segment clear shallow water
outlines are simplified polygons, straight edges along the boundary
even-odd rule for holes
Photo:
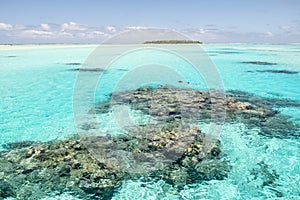
[[[65,63],[83,63],[94,48],[89,47],[81,48],[45,49],[0,51],[0,93],[1,100],[0,109],[1,113],[0,120],[0,145],[7,143],[25,140],[46,141],[68,136],[77,133],[73,121],[72,100],[73,90],[78,72],[68,70],[79,66],[69,65]],[[222,149],[227,155],[233,166],[228,178],[221,181],[206,181],[200,184],[188,185],[177,194],[171,186],[162,181],[157,182],[125,181],[121,189],[115,195],[113,199],[260,199],[300,199],[299,185],[300,181],[300,139],[290,139],[268,138],[258,135],[258,130],[246,128],[243,124],[226,124],[221,135]],[[268,73],[257,72],[256,70],[287,70],[300,72],[300,45],[202,45],[220,72],[226,89],[233,89],[251,92],[264,97],[286,98],[300,101],[300,74]],[[267,174],[262,174],[257,177],[253,176],[252,171],[260,167],[261,162],[267,164],[270,171],[275,170],[279,177],[274,186],[262,186]],[[290,116],[296,123],[300,123],[300,109],[293,107],[280,107],[279,111]],[[104,83],[123,75],[126,71],[111,70],[103,78]],[[100,84],[108,86],[98,90],[98,99],[104,99],[112,89],[110,84]],[[112,117],[103,115],[103,126],[109,130],[113,129]],[[187,71],[186,78],[194,85],[203,83]],[[241,63],[246,61],[257,61],[275,63],[277,65],[258,65]],[[173,65],[181,66],[186,64],[173,59]],[[123,60],[115,64],[116,68],[127,61]],[[67,196],[56,197],[56,199],[73,197]],[[202,125],[204,132],[208,128]]]
[[[36,140],[45,141],[64,137],[75,133],[72,112],[72,101],[73,87],[76,77],[76,73],[67,71],[69,69],[74,68],[74,66],[64,65],[64,63],[73,62],[83,62],[88,55],[93,49],[89,48],[72,49],[67,48],[65,49],[40,49],[28,50],[0,51],[0,79],[1,103],[0,108],[1,112],[0,121],[0,143],[4,143],[24,140]],[[7,57],[9,56],[17,56],[15,57]]]

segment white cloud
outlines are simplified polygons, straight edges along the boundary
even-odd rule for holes
[[[85,33],[85,35],[77,35],[83,38],[87,38],[91,39],[95,38],[93,39],[98,38],[105,38],[109,36],[109,35],[104,32],[100,31],[92,31]]]
[[[67,37],[71,38],[75,36],[71,33],[65,31],[61,31],[57,33],[57,36],[60,37]]]
[[[51,28],[52,27],[48,24],[40,24],[40,26],[42,29],[43,30],[49,31]]]
[[[289,30],[291,27],[287,25],[283,25],[278,27],[280,28],[278,29],[285,30]]]
[[[82,37],[83,38],[87,36],[87,33],[81,32],[80,32],[76,34],[76,37]]]
[[[93,39],[104,39],[108,37],[114,33],[112,32],[118,32],[114,26],[102,27],[90,27],[72,22],[67,23],[60,24],[53,24],[43,23],[36,26],[32,25],[31,26],[17,25],[13,25],[4,23],[0,23],[0,30],[4,30],[3,36],[7,37],[11,37],[27,39],[47,39],[63,41],[63,40],[70,41],[67,39],[76,39],[80,40]]]
[[[198,29],[197,34],[203,35],[204,34],[208,32],[207,30],[203,29]]]
[[[266,31],[264,35],[267,37],[272,37],[273,35],[273,33],[269,31],[267,31],[267,33]]]
[[[26,37],[34,37],[32,38],[41,37],[53,37],[54,35],[54,33],[53,32],[38,30],[26,30],[21,32],[21,36]]]
[[[117,30],[116,29],[114,26],[108,26],[105,28],[109,31],[108,32],[112,33],[116,33]]]
[[[67,30],[81,31],[85,31],[89,28],[85,25],[78,24],[74,22],[68,22],[70,23],[65,23],[61,25],[61,29],[62,31]]]
[[[14,27],[10,24],[4,23],[0,23],[0,30],[10,30]]]
[[[26,29],[26,26],[21,24],[17,24],[13,26],[13,29],[16,30],[22,30]]]
[[[33,25],[11,24],[0,22],[0,43],[7,43],[7,41],[18,41],[42,42],[74,42],[72,41],[81,42],[98,42],[124,31],[129,32],[135,30],[138,32],[145,32],[145,34],[152,35],[151,31],[151,27],[139,26],[130,26],[120,29],[114,26],[99,27],[95,27],[79,24],[75,22],[68,22],[60,24],[52,24],[44,23],[37,25]],[[193,28],[181,30],[173,30],[174,32],[178,31],[194,40],[198,40],[205,43],[228,42],[242,42],[261,43],[282,41],[297,42],[299,39],[296,25],[283,25],[278,27],[277,32],[270,31],[264,32],[239,32],[236,30],[220,29],[214,26],[206,26],[199,28]],[[134,41],[144,41],[143,37],[139,38],[133,38]],[[124,39],[119,36],[122,40],[130,40],[131,38]],[[164,38],[164,31],[160,37]],[[165,29],[166,33],[171,30]],[[291,34],[287,33],[291,31]]]
[[[124,29],[131,30],[140,30],[149,29],[149,27],[139,26],[128,26]]]
[[[0,23],[0,30],[4,30],[8,31],[15,30],[19,30],[26,29],[26,26],[21,24],[12,25],[10,24],[4,23]]]
[[[208,29],[201,28],[197,29],[186,29],[182,31],[185,34],[193,39],[204,41],[210,41],[217,40],[223,38],[226,33],[221,31],[222,30],[214,29]]]
[[[106,35],[104,32],[100,31],[93,31],[92,34],[97,35]]]

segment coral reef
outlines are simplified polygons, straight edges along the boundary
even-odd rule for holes
[[[123,180],[145,178],[150,177],[164,180],[178,190],[182,189],[184,185],[204,180],[219,179],[225,178],[230,169],[230,165],[225,159],[220,149],[220,142],[207,136],[196,127],[188,128],[178,128],[178,126],[166,126],[163,131],[157,132],[155,127],[144,127],[144,129],[151,130],[153,134],[141,134],[144,132],[140,128],[132,129],[132,134],[112,137],[102,137],[98,136],[92,137],[72,138],[44,143],[40,143],[35,145],[30,142],[21,142],[20,144],[6,145],[11,148],[6,151],[0,152],[0,198],[11,197],[19,199],[37,199],[48,195],[54,191],[58,194],[66,192],[70,193],[80,198],[89,199],[110,199],[114,193],[121,185]],[[122,152],[127,154],[134,168],[136,166],[136,171],[128,171],[124,170],[126,166],[122,161]],[[105,157],[99,157],[96,152],[100,148],[104,148],[108,151]],[[89,151],[86,149],[87,144]]]
[[[140,111],[151,116],[156,123],[124,127],[126,134],[112,135],[75,136],[69,139],[40,143],[25,141],[5,145],[6,150],[0,153],[0,198],[12,197],[19,199],[38,199],[48,195],[54,191],[59,194],[67,192],[84,199],[111,199],[114,193],[122,184],[123,180],[134,179],[146,179],[163,180],[174,187],[178,192],[187,184],[191,184],[207,180],[218,180],[226,178],[231,168],[230,163],[226,160],[226,156],[221,150],[221,145],[218,139],[204,133],[196,126],[197,122],[208,122],[212,120],[216,123],[226,122],[231,123],[241,122],[250,127],[258,127],[263,135],[270,137],[291,137],[299,134],[299,127],[277,111],[273,109],[274,105],[279,106],[300,106],[299,102],[284,99],[260,98],[254,95],[239,91],[229,91],[226,97],[217,91],[210,92],[180,88],[165,87],[157,88],[140,88],[136,90],[113,93],[110,101],[99,102],[91,113],[104,113],[111,112],[112,106],[128,104],[132,109]],[[275,184],[278,176],[275,172],[268,170],[266,164],[260,163],[258,169],[253,169],[252,174],[255,179],[261,178],[264,186]],[[83,129],[88,130],[93,129],[92,125],[87,124]]]
[[[14,197],[18,199],[38,199],[54,191],[61,192],[70,192],[80,197],[95,196],[107,197],[112,195],[114,189],[121,185],[120,180],[122,174],[107,168],[93,157],[89,153],[79,139],[72,138],[60,141],[55,141],[18,149],[11,149],[7,151],[1,152],[0,163],[0,193],[2,198],[9,197]]]
[[[209,122],[213,120],[217,123],[224,120],[229,123],[235,123],[240,122],[245,124],[250,127],[255,127],[259,128],[262,135],[273,137],[290,137],[299,136],[299,126],[291,121],[288,117],[283,115],[274,109],[274,106],[300,106],[300,103],[296,101],[285,99],[262,98],[249,93],[238,91],[228,91],[225,96],[215,91],[210,92],[197,90],[167,87],[160,87],[155,89],[149,88],[142,88],[132,91],[113,93],[110,101],[102,102],[98,103],[93,111],[97,113],[109,112],[111,107],[115,105],[128,104],[132,109],[139,110],[154,117],[156,121],[166,122],[179,121],[182,123],[193,123],[201,121],[205,121]]]

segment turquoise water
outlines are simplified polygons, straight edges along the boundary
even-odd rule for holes
[[[93,47],[78,47],[74,48],[53,48],[22,50],[0,50],[0,96],[1,100],[0,109],[1,113],[0,120],[0,145],[24,140],[43,141],[64,138],[77,133],[74,123],[72,102],[74,86],[78,72],[69,70],[80,66],[75,63],[84,63],[94,49]],[[200,184],[188,185],[178,193],[163,181],[154,182],[126,181],[112,199],[300,199],[300,138],[285,139],[265,137],[258,134],[258,130],[246,128],[244,124],[235,124],[225,124],[220,137],[222,144],[222,151],[226,153],[233,166],[228,178],[221,180],[204,181]],[[288,99],[300,101],[300,45],[245,45],[241,44],[215,45],[211,44],[202,46],[219,71],[226,90],[239,90],[253,93],[263,97],[271,97]],[[126,71],[110,69],[103,78],[96,96],[98,100],[105,99],[113,88],[111,82],[126,73]],[[252,171],[260,167],[262,162],[267,164],[269,169],[276,171],[279,177],[274,186],[263,186],[264,175],[253,177]],[[300,107],[281,106],[277,109],[284,114],[290,116],[294,122],[300,124]],[[185,71],[184,75],[191,85],[201,88],[206,83],[193,76],[193,72]],[[110,122],[112,117],[103,115],[102,126],[107,129],[115,128]],[[263,70],[287,70],[299,73],[298,74],[259,72]],[[172,59],[172,63],[167,63],[168,59],[164,56],[165,64],[184,67],[185,63]],[[245,63],[256,61],[274,63],[277,65],[261,65]],[[124,59],[114,63],[116,69],[129,60]],[[55,199],[74,199],[66,194]],[[146,60],[136,60],[137,64]],[[206,126],[202,125],[203,131],[207,130]],[[184,71],[184,68],[178,68],[179,71]]]
[[[65,49],[45,49],[5,51],[1,51],[0,56],[0,68],[1,76],[0,80],[1,100],[0,111],[1,109],[0,124],[0,139],[1,143],[13,142],[17,140],[38,140],[42,141],[51,140],[64,137],[75,133],[72,112],[72,101],[73,87],[76,77],[76,73],[67,71],[73,67],[63,64],[70,62],[84,62],[85,58],[93,49],[89,48],[72,49],[67,48]]]

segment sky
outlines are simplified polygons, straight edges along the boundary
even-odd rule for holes
[[[300,0],[180,0],[86,0],[0,0],[0,44],[55,43],[99,43],[123,31],[153,28],[160,28],[176,30],[194,40],[199,40],[205,43],[300,43]]]

